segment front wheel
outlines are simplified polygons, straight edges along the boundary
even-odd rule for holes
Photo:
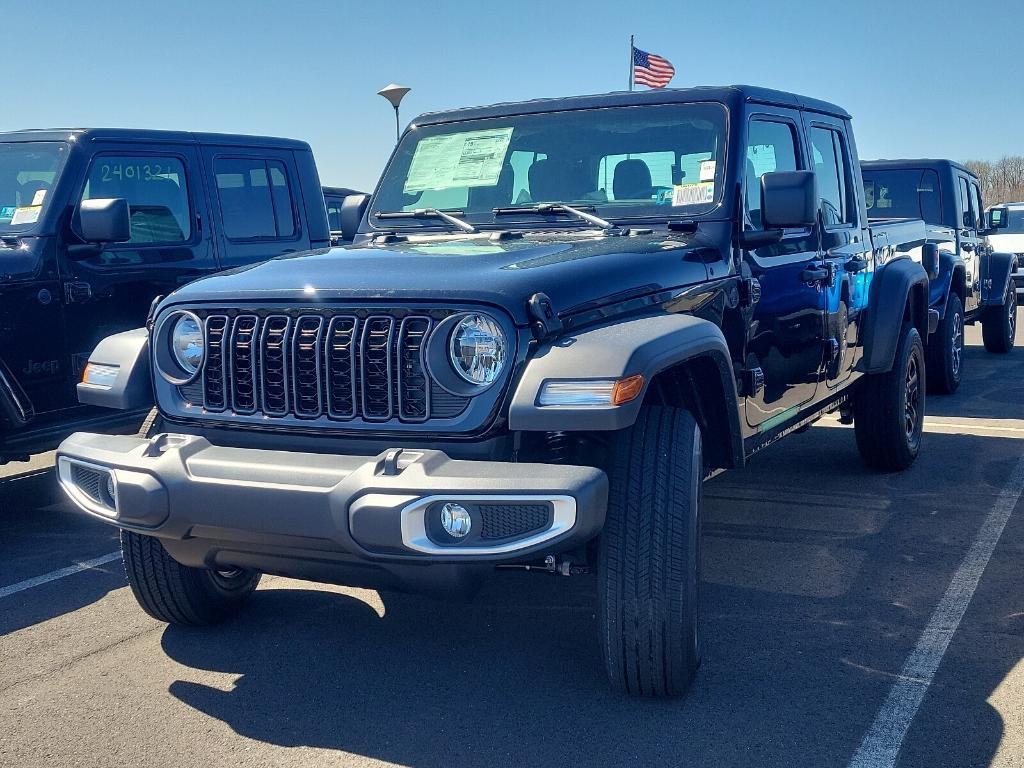
[[[238,609],[242,602],[255,590],[260,578],[260,573],[241,569],[218,571],[184,566],[171,557],[157,538],[122,530],[120,535],[122,552],[127,578],[133,593],[143,610],[155,619],[177,625],[198,626],[214,623],[225,618]]]
[[[881,471],[898,471],[908,468],[918,456],[923,430],[926,381],[924,351],[919,332],[913,326],[903,325],[893,365],[889,371],[865,376],[854,399],[854,423],[857,446],[866,464]]]
[[[701,433],[692,415],[686,410],[669,407],[644,407],[632,427],[615,440],[611,462],[608,510],[600,544],[598,579],[600,644],[612,687],[634,696],[678,696],[684,693],[694,677],[699,661],[698,616],[700,568],[700,521],[703,468]]]
[[[964,330],[962,302],[956,293],[951,293],[947,300],[945,314],[934,334],[929,338],[926,352],[927,372],[929,390],[941,394],[953,394],[959,386],[962,379]]]
[[[982,318],[982,333],[984,345],[987,351],[995,353],[1008,353],[1014,348],[1016,329],[1016,291],[1015,286],[1011,280],[1003,305],[988,308]]]

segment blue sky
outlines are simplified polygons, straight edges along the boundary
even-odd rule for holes
[[[403,105],[403,124],[421,111],[539,97],[602,92],[626,87],[629,34],[636,34],[638,46],[669,58],[678,70],[673,86],[749,83],[794,91],[840,103],[854,115],[861,157],[930,156],[995,159],[1004,154],[1024,154],[1024,88],[1007,73],[1023,71],[1024,3],[921,0],[831,2],[824,0],[725,0],[663,3],[542,1],[353,2],[225,0],[106,3],[57,0],[33,3],[2,1],[6,78],[0,112],[0,130],[74,125],[165,128],[271,134],[305,139],[314,147],[323,183],[372,188],[393,145],[393,111],[375,92],[392,80],[414,88]]]

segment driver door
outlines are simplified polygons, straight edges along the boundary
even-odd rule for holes
[[[146,145],[145,150],[115,144],[98,148],[80,182],[77,200],[105,198],[125,198],[131,211],[132,235],[130,242],[106,244],[99,253],[77,258],[75,243],[79,243],[77,213],[72,218],[63,267],[66,333],[73,366],[79,374],[94,346],[107,335],[143,326],[153,298],[168,294],[185,283],[216,270],[216,263],[208,223],[207,207],[195,149],[187,145]]]

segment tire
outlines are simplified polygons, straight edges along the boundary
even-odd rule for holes
[[[157,620],[177,625],[200,626],[215,623],[231,615],[255,589],[260,579],[259,572],[239,570],[227,573],[183,566],[171,557],[157,538],[122,530],[120,536],[123,559],[129,584],[136,599],[145,612]]]
[[[982,318],[982,333],[984,346],[988,352],[1003,354],[1009,352],[1014,348],[1016,329],[1016,291],[1012,279],[1004,301],[1000,306],[991,307],[986,310]]]
[[[693,679],[699,664],[698,616],[700,572],[700,520],[703,474],[701,435],[692,415],[686,410],[668,407],[646,407],[641,409],[635,425],[616,439],[610,463],[610,489],[607,516],[600,543],[598,577],[600,642],[611,686],[629,695],[659,697],[683,695]]]
[[[868,466],[883,471],[897,471],[909,468],[919,453],[924,420],[926,377],[924,349],[919,332],[912,326],[904,324],[891,371],[883,373],[866,375],[856,395],[854,402],[854,423],[857,446],[863,459]]]
[[[953,394],[959,386],[962,378],[963,362],[964,327],[962,302],[956,293],[951,293],[947,300],[945,314],[936,331],[929,340],[926,351],[926,363],[929,391],[941,394]]]

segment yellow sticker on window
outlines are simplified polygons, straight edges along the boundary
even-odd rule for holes
[[[21,225],[34,223],[38,220],[41,210],[41,205],[39,206],[28,206],[16,208],[9,224],[12,225]]]

